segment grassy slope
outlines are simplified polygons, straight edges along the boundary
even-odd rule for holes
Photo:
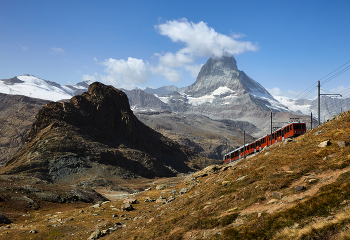
[[[60,239],[87,239],[95,229],[106,229],[117,222],[122,223],[125,227],[101,238],[104,239],[195,239],[241,239],[350,239],[350,205],[350,146],[341,149],[336,141],[344,140],[350,142],[350,112],[346,112],[338,119],[326,123],[291,142],[278,143],[254,156],[225,167],[215,173],[205,176],[197,172],[196,177],[190,176],[186,178],[161,179],[154,183],[168,182],[170,186],[164,190],[153,189],[132,196],[141,203],[133,205],[136,210],[129,212],[118,211],[123,199],[114,200],[97,208],[82,206],[73,208],[66,204],[44,209],[29,212],[30,216],[26,218],[27,222],[20,219],[8,229],[1,227],[0,238],[4,236],[21,239]],[[174,194],[175,200],[167,204],[143,202],[146,197],[157,199],[161,194],[168,198]],[[182,195],[172,193],[172,191],[191,187],[190,191]],[[319,149],[318,143],[329,139],[332,145]],[[307,189],[297,192],[294,188],[300,184]],[[30,229],[36,229],[39,233],[29,234]],[[112,218],[113,213],[119,216]]]

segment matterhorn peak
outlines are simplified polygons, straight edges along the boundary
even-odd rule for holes
[[[230,74],[231,71],[238,71],[237,64],[235,58],[231,55],[227,55],[227,54],[220,57],[216,57],[214,56],[210,58],[209,59],[205,65],[203,66],[198,75],[197,80],[202,77],[208,75],[213,75],[220,76]]]

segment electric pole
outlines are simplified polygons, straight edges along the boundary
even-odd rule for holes
[[[320,88],[321,84],[320,86],[320,81],[318,81],[318,125],[320,125],[320,96],[323,95],[337,95],[341,97],[343,96],[340,94],[321,94],[320,92]]]

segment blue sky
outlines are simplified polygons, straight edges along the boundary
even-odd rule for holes
[[[29,74],[64,85],[73,84],[88,78],[125,88],[142,87],[158,87],[166,85],[174,85],[180,87],[191,85],[196,80],[196,74],[211,55],[220,55],[224,50],[232,53],[237,61],[238,68],[275,94],[293,97],[326,75],[350,60],[350,1],[232,1],[109,1],[21,0],[0,0],[0,80],[24,74]],[[321,86],[325,90],[338,92],[350,87],[350,71],[347,71]]]

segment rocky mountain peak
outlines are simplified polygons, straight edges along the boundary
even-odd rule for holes
[[[228,56],[227,54],[220,58],[211,57],[204,66],[203,65],[194,84],[188,87],[186,93],[195,97],[201,97],[207,95],[211,95],[220,88],[224,87],[229,91],[236,96],[242,95],[246,93],[251,93],[258,92],[272,97],[265,88],[263,88],[260,84],[249,77],[242,71],[238,71],[236,61],[233,56]]]
[[[111,86],[107,86],[98,82],[89,85],[88,91],[74,97],[68,102],[51,102],[45,105],[39,112],[26,138],[26,142],[21,151],[6,163],[5,167],[1,169],[4,174],[29,174],[41,179],[51,182],[58,182],[65,183],[73,180],[76,184],[88,184],[84,179],[89,176],[89,182],[99,179],[112,180],[118,178],[153,177],[175,176],[178,172],[190,172],[190,159],[197,158],[198,154],[180,145],[148,127],[138,120],[131,110],[128,99],[125,93]]]
[[[232,71],[236,71],[238,70],[236,61],[234,57],[226,55],[220,58],[214,57],[209,58],[207,62],[201,69],[198,75],[197,80],[209,75],[222,76],[229,74]]]

